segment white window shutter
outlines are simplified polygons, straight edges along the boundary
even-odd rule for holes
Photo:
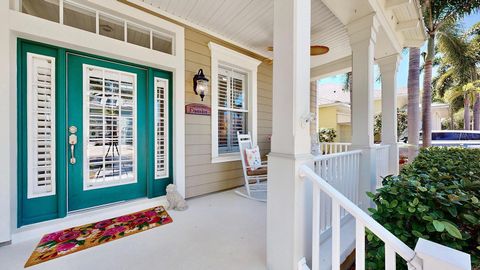
[[[247,75],[229,67],[224,66],[219,68],[218,73],[218,154],[225,154],[238,152],[238,145],[237,132],[246,133],[248,128],[247,121],[248,115],[247,92]]]
[[[169,125],[168,121],[169,117],[168,110],[168,103],[169,99],[168,94],[168,80],[160,78],[155,78],[155,86],[154,84],[155,92],[155,119],[154,117],[155,125],[155,179],[165,178],[169,176],[169,149],[168,144],[169,136]]]
[[[47,56],[31,53],[27,53],[27,123],[28,127],[27,136],[28,158],[28,176],[27,199],[45,196],[55,195],[55,89],[55,58]]]

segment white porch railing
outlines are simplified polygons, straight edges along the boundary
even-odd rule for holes
[[[385,242],[385,251],[386,269],[395,269],[395,254],[398,254],[417,269],[422,269],[422,262],[416,255],[414,251],[407,246],[362,210],[346,197],[339,192],[311,169],[304,164],[301,168],[301,175],[313,182],[313,195],[312,220],[313,224],[312,239],[312,270],[319,270],[320,255],[319,251],[320,245],[320,192],[327,194],[332,200],[332,269],[340,269],[341,262],[340,259],[340,225],[341,207],[352,215],[356,220],[356,269],[365,269],[365,228],[367,228]]]
[[[314,159],[315,173],[320,176],[338,191],[350,200],[354,202],[358,202],[358,193],[359,171],[361,150],[355,150],[357,151],[352,151],[333,154],[316,156]],[[331,207],[331,199],[323,193],[320,199],[320,212],[321,216],[320,221],[320,234],[327,230],[331,227],[331,218],[332,214]],[[348,214],[342,209],[340,215],[342,219],[344,217]]]
[[[376,145],[376,172],[377,188],[381,187],[382,185],[382,177],[388,176],[389,172],[389,145]]]
[[[341,255],[340,238],[342,209],[351,215],[355,220],[355,269],[360,270],[365,270],[365,228],[368,229],[385,243],[385,270],[396,270],[396,253],[407,262],[409,269],[423,270],[445,269],[470,269],[470,255],[420,238],[414,251],[361,209],[354,203],[306,165],[302,165],[300,169],[300,176],[313,182],[313,189],[312,226],[312,270],[320,270],[320,248],[321,218],[321,193],[328,195],[331,199],[332,248],[331,261],[333,270],[339,270],[341,265]],[[305,259],[299,260],[298,269],[309,269]]]
[[[348,151],[351,145],[351,143],[330,143],[322,142],[318,144],[320,149],[319,153],[322,155],[333,154],[337,153],[346,152]]]

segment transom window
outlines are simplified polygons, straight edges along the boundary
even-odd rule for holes
[[[21,0],[21,12],[28,14],[65,25],[101,35],[107,37],[119,40],[171,55],[175,55],[174,48],[174,35],[162,29],[153,29],[154,27],[149,28],[100,11],[72,0]]]

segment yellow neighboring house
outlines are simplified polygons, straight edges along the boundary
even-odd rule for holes
[[[351,122],[350,93],[342,91],[342,85],[336,84],[323,84],[318,87],[317,96],[318,111],[317,122],[317,128],[331,128],[335,129],[337,133],[336,142],[351,142]],[[434,103],[432,106],[432,128],[435,130],[440,130],[442,120],[447,118],[448,116],[449,109],[447,104]],[[397,96],[397,108],[406,108],[408,101],[407,88],[399,88]],[[374,91],[374,109],[375,115],[381,113],[381,90],[378,89]]]

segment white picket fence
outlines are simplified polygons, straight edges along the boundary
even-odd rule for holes
[[[376,172],[377,188],[381,188],[382,184],[383,177],[387,176],[389,173],[389,150],[390,146],[388,145],[376,145]]]
[[[330,143],[322,142],[318,144],[320,149],[319,153],[322,155],[334,154],[336,153],[347,152],[349,149],[351,145],[351,143]]]
[[[333,154],[317,156],[314,159],[314,164],[315,172],[336,189],[350,200],[354,202],[358,202],[358,193],[359,171],[361,150],[354,151],[344,152]],[[321,215],[320,222],[320,233],[322,233],[330,228],[331,226],[330,220],[332,215],[331,208],[331,199],[326,194],[322,194],[320,200],[320,211]],[[343,209],[341,212],[341,218],[345,217],[347,213]]]

